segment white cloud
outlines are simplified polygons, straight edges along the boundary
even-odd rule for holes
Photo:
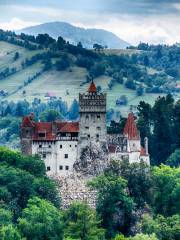
[[[8,22],[0,22],[0,28],[4,30],[17,30],[30,26],[38,24],[37,22],[27,22],[15,17],[13,18]]]
[[[176,10],[180,10],[180,3],[176,3],[172,5]]]

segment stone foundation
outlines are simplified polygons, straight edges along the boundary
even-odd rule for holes
[[[77,201],[86,202],[90,207],[95,208],[96,206],[96,191],[91,190],[88,186],[87,188],[87,182],[93,177],[85,177],[80,174],[76,173],[74,173],[68,176],[58,177],[59,176],[53,177],[57,183],[59,187],[61,197],[62,201],[62,208],[64,209],[68,208],[70,204],[74,201]]]

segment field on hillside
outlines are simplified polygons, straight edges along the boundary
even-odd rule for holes
[[[16,67],[17,71],[16,73],[10,76],[0,80],[0,91],[3,90],[7,91],[9,95],[0,99],[5,99],[10,100],[17,101],[21,99],[25,99],[31,101],[36,97],[42,99],[43,101],[47,101],[45,94],[48,92],[67,101],[69,106],[73,99],[78,98],[78,93],[83,92],[87,90],[89,83],[82,84],[86,79],[87,72],[85,68],[73,67],[69,70],[65,71],[57,71],[54,69],[47,71],[43,73],[26,86],[24,86],[24,82],[42,70],[41,60],[32,65],[23,69],[21,65],[22,61],[42,51],[43,50],[30,51],[18,46],[7,43],[0,41],[0,72],[9,66],[9,68]],[[138,98],[135,91],[127,89],[123,85],[117,84],[110,91],[108,88],[108,84],[111,79],[106,76],[102,76],[94,80],[98,87],[100,85],[103,91],[107,92],[108,100],[108,109],[115,108],[121,112],[126,115],[129,111],[131,105],[137,105],[141,99],[152,104],[159,95],[157,94],[146,94]],[[115,103],[116,101],[121,95],[126,95],[128,99],[128,105],[125,107],[117,107]],[[107,54],[116,52],[118,54],[126,53],[131,54],[133,53],[128,50],[107,50]],[[17,61],[13,61],[13,59],[15,52],[19,52],[20,57]],[[150,71],[154,71],[151,68]]]

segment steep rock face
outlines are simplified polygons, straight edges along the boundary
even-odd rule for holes
[[[86,202],[90,207],[95,208],[96,204],[96,191],[91,190],[88,186],[87,188],[87,183],[91,178],[88,177],[88,178],[74,172],[74,173],[65,177],[56,177],[54,178],[58,185],[62,201],[62,208],[64,209],[68,208],[70,204],[74,201],[77,201]]]
[[[18,34],[22,32],[26,34],[35,35],[35,36],[41,33],[46,33],[56,39],[60,36],[62,36],[65,40],[70,42],[71,43],[76,45],[79,41],[80,42],[82,43],[84,47],[88,48],[92,48],[94,43],[101,44],[99,45],[107,46],[110,48],[118,49],[123,48],[123,49],[130,45],[130,44],[116,36],[116,35],[108,31],[101,29],[86,29],[74,26],[68,23],[64,22],[49,22],[51,23],[46,23],[22,29],[17,31]]]
[[[81,154],[80,159],[77,160],[74,165],[74,168],[76,172],[80,173],[85,176],[96,176],[102,173],[107,166],[108,162],[108,151],[106,146],[104,144],[102,147],[100,143],[99,146],[96,142],[96,144],[90,143],[88,146],[83,149],[82,150]]]
[[[55,181],[57,182],[62,200],[62,206],[65,210],[73,201],[78,201],[85,202],[90,206],[94,208],[95,208],[96,204],[96,191],[95,191],[91,189],[87,186],[88,181],[92,179],[94,177],[102,173],[107,166],[108,162],[108,157],[107,150],[106,146],[101,146],[97,144],[92,144],[91,142],[91,144],[82,150],[82,154],[79,160],[76,161],[74,165],[74,171],[72,174],[65,176],[58,177],[58,176],[54,177]]]

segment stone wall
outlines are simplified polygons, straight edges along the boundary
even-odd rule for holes
[[[75,172],[72,174],[67,176],[55,177],[54,178],[58,185],[62,201],[62,208],[64,209],[68,208],[70,204],[74,201],[77,201],[86,202],[90,207],[95,208],[96,204],[96,191],[92,190],[88,187],[87,186],[87,182],[93,178],[88,177],[88,178],[81,175],[81,174]]]

